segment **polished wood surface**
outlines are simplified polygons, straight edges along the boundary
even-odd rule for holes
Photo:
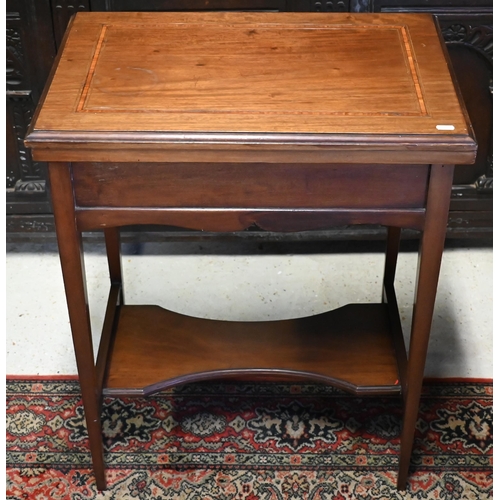
[[[67,164],[61,163],[52,163],[49,170],[57,232],[59,251],[69,316],[80,385],[85,411],[85,417],[97,486],[100,490],[105,488],[104,457],[100,410],[101,406],[101,395],[98,377],[94,364],[94,355],[88,302],[82,239],[81,234],[76,227],[75,208],[70,171]]]
[[[117,226],[136,224],[162,224],[206,231],[240,231],[253,227],[274,231],[299,231],[315,229],[326,229],[345,224],[380,224],[418,229],[423,226],[429,173],[429,165],[384,165],[354,164],[272,164],[259,163],[243,164],[209,163],[77,163],[72,163],[71,172],[75,194],[77,225],[82,230],[103,228],[107,231]]]
[[[219,151],[218,161],[233,161],[235,151],[244,156],[274,152],[266,161],[280,161],[279,152],[307,150],[310,162],[335,161],[334,152],[348,150],[352,161],[371,161],[367,152],[384,151],[375,162],[394,161],[394,151],[406,152],[404,163],[411,163],[408,150],[419,164],[426,152],[428,162],[440,161],[442,151],[453,151],[454,163],[473,163],[476,148],[469,125],[455,91],[431,15],[387,15],[263,13],[84,13],[76,15],[48,93],[26,139],[40,159],[56,152],[72,162],[81,158],[79,152],[85,151],[85,161],[96,160],[124,159],[120,144],[134,147],[129,157],[145,149],[154,161],[201,161],[204,149]],[[294,161],[290,154],[285,161]]]
[[[450,193],[453,179],[453,165],[434,165],[431,170],[429,189],[428,214],[422,235],[415,295],[412,318],[411,336],[409,348],[406,384],[403,388],[405,409],[401,440],[398,487],[403,490],[406,486],[405,474],[409,467],[415,429],[419,408],[419,402],[434,308],[442,256],[445,240],[445,230],[449,207],[449,198],[442,193]]]
[[[399,378],[389,325],[387,306],[380,304],[351,304],[337,310],[311,317],[271,322],[242,322],[209,320],[189,317],[154,306],[125,306],[121,308],[106,384],[105,394],[147,394],[166,387],[197,380],[242,376],[252,379],[258,376],[307,379],[339,386],[357,394],[384,393],[400,393]]]
[[[78,228],[82,231],[141,224],[150,224],[165,225],[219,233],[241,231],[258,228],[268,231],[281,233],[318,230],[327,230],[338,226],[362,224],[398,226],[411,229],[421,230],[425,222],[426,209],[368,209],[364,210],[346,209],[305,209],[299,208],[287,209],[281,208],[273,209],[236,209],[226,208],[222,209],[196,208],[173,209],[165,208],[81,208],[75,211]]]
[[[406,209],[419,209],[425,206],[429,168],[421,165],[380,165],[376,168],[368,164],[273,164],[258,163],[248,164],[190,163],[183,164],[141,163],[72,163],[72,169],[77,207],[144,207],[154,207],[255,208],[293,208]]]
[[[98,406],[102,394],[144,395],[188,381],[225,377],[301,378],[329,383],[359,394],[402,393],[405,406],[397,487],[405,489],[444,239],[453,172],[452,162],[473,162],[476,146],[466,115],[454,89],[433,20],[425,15],[352,15],[198,14],[94,14],[75,18],[51,86],[26,139],[38,157],[51,159],[50,170],[62,266],[98,489],[105,488]],[[311,318],[259,323],[211,321],[187,317],[152,306],[124,305],[121,278],[119,226],[159,223],[217,231],[234,231],[257,227],[274,231],[298,231],[332,227],[337,224],[381,224],[389,226],[382,304],[352,305]],[[81,231],[104,228],[111,286],[98,360],[94,364],[81,244]],[[410,348],[407,361],[394,287],[400,230],[408,226],[422,231]],[[335,40],[351,55],[336,50]],[[271,96],[271,79],[277,82]]]

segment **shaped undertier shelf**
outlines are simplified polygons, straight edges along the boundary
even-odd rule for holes
[[[284,380],[300,379],[331,384],[357,394],[399,394],[401,390],[394,336],[394,327],[388,304],[350,304],[327,313],[296,319],[260,322],[236,322],[194,318],[149,305],[128,305],[117,308],[116,330],[111,344],[103,390],[104,395],[147,395],[172,386],[196,381],[217,379]]]

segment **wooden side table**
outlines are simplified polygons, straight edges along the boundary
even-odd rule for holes
[[[427,15],[218,13],[79,13],[73,20],[46,91],[26,139],[36,160],[50,161],[50,180],[65,287],[97,485],[100,490],[106,487],[100,416],[101,395],[147,395],[176,384],[227,377],[313,380],[337,386],[357,394],[401,394],[404,406],[398,486],[405,489],[445,233],[454,163],[473,163],[477,147],[465,112],[456,91],[433,19]],[[150,305],[125,305],[121,277],[119,227],[131,224],[164,224],[211,231],[239,231],[254,226],[273,231],[298,231],[370,223],[389,226],[383,296],[381,304],[353,304],[321,315],[293,320],[251,323],[214,321],[191,318]],[[94,363],[82,253],[81,232],[103,228],[112,283],[98,356]],[[393,285],[401,228],[415,228],[422,232],[411,340],[407,358]]]

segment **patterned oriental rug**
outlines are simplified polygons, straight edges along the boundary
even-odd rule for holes
[[[7,380],[7,499],[203,500],[296,500],[407,499],[474,500],[492,498],[492,382],[426,382],[417,429],[408,490],[405,494],[395,489],[398,457],[401,409],[398,398],[359,398],[322,385],[222,383],[188,385],[147,398],[105,399],[103,409],[103,431],[106,452],[108,491],[97,493],[92,474],[79,387],[76,380]]]

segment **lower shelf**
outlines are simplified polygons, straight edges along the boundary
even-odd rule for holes
[[[191,317],[169,311],[157,306],[121,306],[117,326],[109,355],[103,390],[103,395],[147,395],[172,386],[195,381],[223,378],[267,379],[272,380],[297,379],[321,382],[337,386],[357,394],[400,394],[401,388],[387,304],[351,304],[329,312],[300,319],[262,322],[240,322],[209,320]]]

